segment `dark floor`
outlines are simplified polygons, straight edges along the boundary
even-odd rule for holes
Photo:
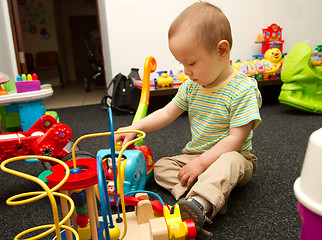
[[[233,189],[228,204],[228,210],[226,214],[216,216],[213,220],[213,224],[206,224],[204,228],[214,233],[214,239],[299,239],[301,224],[296,208],[296,199],[293,192],[293,183],[300,175],[309,137],[312,132],[322,127],[322,115],[317,115],[280,105],[277,100],[279,90],[275,88],[266,88],[262,90],[264,103],[261,109],[262,123],[255,129],[253,142],[254,152],[258,157],[259,161],[258,168],[250,182],[245,187]],[[1,183],[0,190],[0,204],[1,220],[0,229],[1,235],[0,239],[11,239],[20,232],[28,228],[47,223],[52,223],[51,209],[48,200],[44,199],[34,203],[20,206],[6,206],[5,200],[18,193],[39,190],[38,186],[26,180],[8,174],[1,171],[0,176]],[[178,154],[190,137],[188,117],[184,114],[173,123],[163,129],[149,134],[145,140],[145,144],[151,148],[155,160],[165,156]],[[56,109],[62,122],[70,126],[73,132],[73,140],[85,134],[108,131],[107,112],[102,110],[99,105],[85,106],[60,109]],[[86,139],[79,144],[82,149],[95,154],[100,149],[109,148],[108,140],[104,137],[92,139]],[[19,171],[23,171],[35,176],[44,171],[40,163],[32,163],[19,162],[12,163],[11,167]],[[171,194],[154,183],[148,184],[146,188],[159,194],[165,202],[171,205],[175,203]],[[130,124],[134,116],[130,115],[113,115],[115,129]],[[151,110],[164,103],[156,99],[151,99]]]

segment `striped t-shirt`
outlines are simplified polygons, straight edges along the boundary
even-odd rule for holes
[[[255,119],[253,129],[261,122],[259,110],[262,103],[261,95],[257,87],[257,80],[248,77],[244,74],[239,72],[234,72],[226,81],[213,88],[205,88],[190,80],[185,81],[180,87],[177,94],[172,101],[180,108],[188,112],[192,137],[192,140],[186,144],[186,150],[193,152],[205,152],[211,148],[222,139],[228,135],[230,127],[238,127],[246,124]],[[252,150],[252,141],[253,131],[251,131],[244,146],[240,150]]]

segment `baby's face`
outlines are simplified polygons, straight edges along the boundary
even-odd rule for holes
[[[191,80],[204,87],[208,88],[212,87],[216,85],[216,81],[221,72],[222,68],[222,62],[220,58],[219,52],[215,48],[212,52],[208,50],[195,40],[195,39],[189,31],[178,31],[169,40],[169,48],[174,57],[181,63],[183,64],[185,74],[189,76]]]

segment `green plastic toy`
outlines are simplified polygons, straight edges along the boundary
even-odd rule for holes
[[[312,47],[306,43],[300,42],[295,45],[287,55],[283,64],[281,72],[281,79],[283,83],[280,94],[278,99],[280,103],[306,111],[322,114],[322,69],[321,62],[315,62],[311,59],[312,51]]]

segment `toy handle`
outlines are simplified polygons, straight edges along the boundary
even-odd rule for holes
[[[149,105],[150,89],[150,74],[156,70],[157,66],[157,64],[155,58],[151,56],[150,56],[146,58],[144,66],[143,83],[142,87],[142,91],[140,101],[139,103],[143,103],[147,105],[147,106]]]
[[[312,61],[311,64],[313,66],[322,66],[322,60],[318,61]]]
[[[146,58],[144,66],[143,82],[140,100],[139,103],[136,113],[132,122],[132,124],[138,121],[146,116],[149,103],[150,91],[150,74],[156,70],[157,66],[157,64],[155,58],[151,56],[150,56]]]
[[[121,151],[123,143],[123,142],[121,139],[119,142],[118,140],[115,144],[115,151]]]

